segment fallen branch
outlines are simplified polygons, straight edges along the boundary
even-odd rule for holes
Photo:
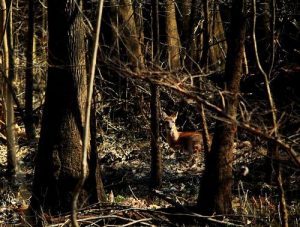
[[[220,224],[227,226],[243,226],[245,225],[240,225],[226,221],[219,220],[214,218],[214,216],[205,216],[191,211],[177,202],[173,200],[165,195],[160,191],[156,190],[154,190],[153,193],[160,198],[164,200],[177,208],[178,208],[183,211],[187,213],[186,214],[182,213],[174,214],[174,213],[171,215],[178,215],[182,216],[186,215],[197,218],[203,219],[210,222]],[[219,216],[222,217],[224,216]]]

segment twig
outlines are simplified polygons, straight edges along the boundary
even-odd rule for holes
[[[271,110],[273,127],[274,127],[274,137],[277,138],[278,136],[278,126],[277,122],[276,109],[269,84],[269,78],[271,74],[274,63],[275,55],[274,41],[275,15],[275,0],[271,0],[272,16],[272,23],[271,27],[272,35],[272,41],[271,45],[272,49],[272,55],[270,67],[268,75],[263,69],[260,62],[258,54],[256,39],[255,31],[256,27],[256,0],[253,0],[252,4],[253,8],[253,32],[252,36],[254,45],[254,50],[257,64],[259,69],[263,76],[268,99]],[[276,168],[276,179],[277,185],[279,189],[280,201],[280,213],[282,217],[282,226],[287,227],[288,225],[288,214],[282,182],[281,175],[281,170],[280,163],[277,163]],[[278,155],[278,144],[275,144],[275,147],[271,146],[272,151],[271,151],[274,155]]]
[[[135,195],[130,185],[129,186],[130,192],[132,193],[133,197],[137,200],[139,200]]]
[[[153,226],[151,224],[143,223],[146,221],[150,221],[153,219],[151,218],[146,218],[142,219],[136,220],[126,224],[120,226],[124,227],[133,225],[139,223],[146,225]]]
[[[271,110],[272,118],[274,129],[274,135],[277,131],[276,110],[270,87],[269,85],[269,81],[268,76],[264,69],[262,67],[258,53],[257,43],[256,38],[256,31],[255,33],[256,27],[256,0],[253,0],[252,4],[253,8],[253,25],[252,36],[254,48],[254,50],[256,61],[258,68],[263,76],[264,80],[265,87],[267,92],[267,96]],[[273,69],[270,69],[270,73],[271,71]]]

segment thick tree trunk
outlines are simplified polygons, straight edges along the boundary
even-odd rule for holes
[[[119,31],[119,33],[127,51],[127,55],[134,71],[138,71],[140,69],[144,67],[144,56],[143,56],[141,44],[139,43],[140,39],[137,30],[137,28],[134,17],[134,13],[133,9],[132,2],[131,0],[120,0],[119,12],[120,14],[120,23],[121,27],[118,27]]]
[[[218,121],[216,127],[215,133],[212,144],[211,151],[208,155],[205,172],[201,184],[198,202],[199,207],[201,212],[207,214],[212,214],[215,212],[219,214],[228,214],[232,212],[231,198],[232,194],[232,176],[233,148],[234,138],[237,128],[235,124],[230,124],[226,122]],[[225,73],[227,92],[225,111],[228,117],[232,119],[236,119],[239,87],[242,70],[243,49],[245,37],[245,0],[235,0],[233,3],[231,25],[231,39],[229,40],[226,66]]]
[[[180,56],[180,49],[181,47],[180,40],[177,27],[176,15],[175,10],[175,5],[173,0],[166,0],[166,30],[168,49],[168,56],[169,68],[172,69],[180,68],[181,67]]]
[[[85,117],[85,103],[87,99],[87,78],[85,57],[86,56],[84,23],[80,13],[81,11],[76,1],[62,0],[48,1],[49,49],[48,63],[49,62],[47,87],[43,115],[41,133],[38,151],[36,159],[31,206],[34,211],[55,214],[72,210],[71,209],[72,194],[81,174],[83,123]],[[78,202],[83,206],[87,203],[96,202],[100,200],[99,196],[94,194],[98,190],[92,187],[98,184],[89,182],[84,185]],[[97,169],[91,162],[96,162],[90,158],[97,158],[89,152],[88,159],[89,166],[88,177],[97,173],[91,171]],[[102,176],[91,177],[91,179],[97,178]]]

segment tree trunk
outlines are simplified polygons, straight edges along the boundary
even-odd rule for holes
[[[137,0],[135,1],[136,5],[134,9],[135,20],[137,35],[139,42],[139,43],[141,46],[142,53],[144,53],[144,24],[143,7],[144,7],[143,2],[142,0]]]
[[[162,158],[161,151],[159,148],[158,140],[159,136],[159,95],[160,97],[159,87],[155,84],[150,83],[151,97],[150,107],[151,109],[151,169],[150,184],[150,188],[160,188],[162,184]],[[152,0],[152,29],[153,55],[152,57],[154,64],[158,64],[159,62],[160,43],[159,26],[159,19],[158,0]]]
[[[181,47],[180,40],[178,32],[177,25],[175,10],[175,5],[173,0],[166,0],[166,32],[167,38],[168,52],[168,56],[169,68],[172,69],[180,68],[181,67],[180,56],[180,49]]]
[[[208,63],[209,42],[209,36],[210,38],[209,29],[209,14],[208,9],[209,11],[208,5],[208,1],[210,0],[204,0],[203,3],[203,14],[204,18],[203,21],[202,38],[203,42],[202,49],[202,53],[200,61],[200,67],[204,69],[204,71],[207,71]]]
[[[4,82],[4,89],[5,103],[4,107],[5,111],[6,135],[7,141],[7,172],[9,176],[15,175],[17,167],[16,154],[15,134],[14,105],[13,96],[8,84]],[[13,48],[12,27],[12,18],[11,14],[7,15],[7,8],[5,0],[1,0],[2,16],[2,24],[1,28],[3,36],[3,40],[4,70],[5,76],[8,77],[8,82],[13,86],[14,78],[14,65]],[[5,25],[6,20],[7,21],[6,28]]]
[[[189,44],[189,37],[191,34],[189,33],[190,31],[189,25],[191,16],[192,7],[192,0],[187,0],[183,1],[177,0],[176,3],[179,7],[181,11],[182,17],[179,17],[181,22],[181,26],[179,26],[180,32],[179,32],[180,34],[182,46],[185,50],[188,48]]]
[[[29,0],[29,4],[28,9],[29,7],[28,16],[28,35],[26,55],[26,74],[25,95],[25,128],[28,141],[31,141],[35,139],[35,129],[33,119],[33,61],[34,41],[33,43],[34,37],[34,0]]]
[[[142,68],[144,67],[144,57],[142,51],[141,45],[139,42],[139,36],[137,32],[137,28],[134,17],[134,13],[132,4],[131,0],[120,0],[119,12],[120,14],[120,23],[123,27],[118,27],[121,38],[121,39],[124,43],[127,54],[127,55],[132,66],[132,70],[137,71]]]
[[[221,16],[221,14],[219,8],[219,4],[218,4],[214,1],[213,0],[213,4],[208,11],[208,17],[209,25],[208,23],[209,37],[210,42],[209,44],[209,48],[208,57],[209,65],[211,70],[223,70],[225,66],[225,62],[227,49],[227,44],[225,35],[225,31],[223,27],[223,22]]]
[[[9,145],[8,146],[8,172],[13,175],[15,174],[17,169],[16,150],[15,122],[14,105],[14,100],[12,92],[12,90],[7,87],[7,94],[6,98],[7,98],[6,102],[7,106],[7,114],[6,118],[7,126],[7,140]],[[15,60],[14,51],[13,32],[13,28],[12,5],[12,1],[11,3],[9,0],[11,9],[8,16],[7,35],[9,55],[9,70],[8,79],[13,88],[14,87],[15,77]]]
[[[257,40],[259,40],[259,42],[257,42],[258,47],[258,51],[260,56],[262,68],[268,73],[271,65],[270,62],[271,54],[271,50],[270,45],[271,47],[273,40],[270,44],[271,29],[270,31],[271,25],[270,0],[261,0],[258,8],[260,12],[259,13],[260,16],[257,17],[258,25],[256,30],[257,32]]]
[[[162,159],[161,152],[159,148],[158,140],[159,136],[159,111],[158,113],[159,107],[159,90],[158,86],[154,84],[150,84],[151,90],[151,134],[152,132],[151,139],[151,178],[150,187],[153,188],[160,188],[162,183]]]
[[[187,55],[185,59],[185,63],[188,67],[188,69],[192,70],[198,67],[197,62],[199,62],[200,58],[199,38],[200,30],[197,25],[200,19],[200,14],[201,14],[199,9],[201,8],[201,0],[192,0],[191,7],[191,15],[189,21],[189,25],[188,27],[186,49]]]
[[[48,60],[49,64],[47,85],[43,115],[41,133],[35,166],[35,171],[31,204],[32,209],[38,213],[43,212],[57,214],[71,210],[72,195],[75,187],[81,174],[83,123],[85,116],[84,110],[87,98],[87,86],[85,34],[83,18],[81,16],[81,10],[76,1],[62,0],[48,1],[48,16],[49,38],[48,47],[49,51]],[[82,206],[100,201],[99,195],[95,195],[95,191],[101,190],[100,186],[95,182],[86,182],[79,197],[79,202]],[[99,180],[101,176],[91,177],[96,174],[92,162],[95,162],[95,156],[89,152],[88,159],[89,168],[88,173],[88,178]]]
[[[93,104],[91,110],[90,128],[91,134],[91,149],[90,166],[90,170],[91,174],[89,176],[86,181],[90,186],[93,190],[91,194],[93,196],[92,200],[95,200],[106,201],[106,197],[104,187],[102,180],[101,166],[100,165],[98,155],[96,139],[97,131],[97,121],[96,117],[97,103],[95,95],[93,98]]]
[[[205,172],[201,184],[198,201],[198,206],[203,214],[212,214],[215,212],[219,214],[228,214],[232,212],[232,206],[231,202],[232,192],[232,176],[233,148],[234,138],[237,128],[236,124],[230,124],[226,122],[218,121],[217,123],[210,153],[208,153]],[[242,70],[243,50],[245,35],[245,0],[235,0],[232,4],[231,35],[231,39],[229,39],[228,46],[227,60],[226,64],[225,73],[227,93],[226,101],[225,112],[232,120],[236,120],[239,87]]]

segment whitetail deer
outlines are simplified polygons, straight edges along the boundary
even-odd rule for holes
[[[170,147],[177,149],[181,149],[183,151],[188,152],[192,157],[194,153],[197,156],[202,149],[203,141],[202,135],[201,133],[196,131],[186,132],[182,132],[178,131],[176,125],[176,121],[178,114],[178,113],[173,114],[169,116],[165,113],[163,112],[162,116],[165,123],[165,126],[167,134],[167,141]]]

